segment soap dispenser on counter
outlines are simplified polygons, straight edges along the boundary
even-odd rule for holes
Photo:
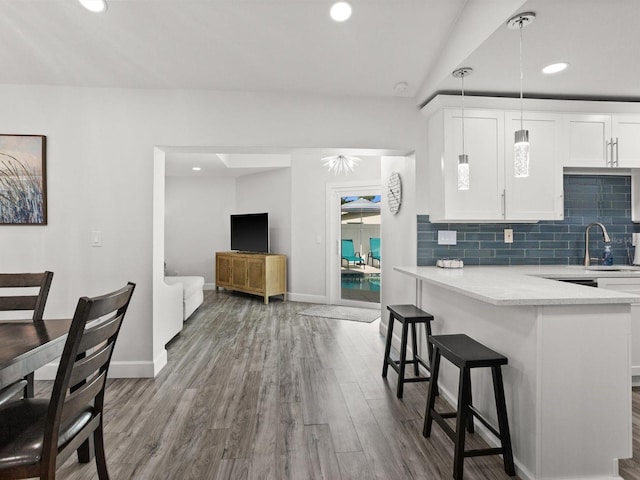
[[[607,244],[605,244],[602,260],[602,264],[606,266],[610,266],[613,265],[613,254],[611,250],[611,245]]]

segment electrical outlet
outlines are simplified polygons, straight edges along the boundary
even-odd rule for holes
[[[504,229],[504,243],[508,243],[509,244],[513,243],[513,229]]]
[[[438,231],[438,245],[457,245],[457,231]]]

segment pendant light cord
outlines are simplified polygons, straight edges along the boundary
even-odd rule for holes
[[[463,72],[461,76],[462,86],[462,90],[461,88],[462,96],[462,153],[464,156],[465,152],[465,145],[464,118],[464,114],[465,110],[464,103],[464,74]]]
[[[522,39],[523,21],[521,18],[519,29],[520,33],[519,52],[520,79],[520,98],[521,116],[520,121],[521,119],[521,125],[520,129],[523,130],[523,72],[522,49]]]

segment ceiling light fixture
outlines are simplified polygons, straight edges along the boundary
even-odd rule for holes
[[[331,156],[320,159],[324,162],[323,165],[328,168],[329,172],[332,172],[336,175],[343,174],[341,173],[347,174],[351,173],[361,160],[356,157],[347,156],[341,155]]]
[[[331,6],[330,15],[333,20],[337,22],[343,22],[347,20],[351,17],[352,11],[351,5],[347,2],[343,1],[340,1],[335,3]]]
[[[404,94],[408,92],[408,87],[409,89],[408,83],[405,81],[400,81],[394,85],[394,89],[397,95],[398,94]]]
[[[201,167],[194,166],[193,168],[192,166],[192,170],[195,171],[201,171]]]
[[[564,62],[558,62],[560,63],[556,63],[545,66],[541,71],[545,74],[553,74],[561,72],[568,68],[569,64],[570,63]]]
[[[95,13],[99,13],[103,12],[107,10],[107,5],[106,0],[79,0],[80,3],[88,10]]]
[[[452,72],[453,77],[461,79],[462,115],[462,154],[458,156],[458,164],[457,168],[458,180],[457,185],[459,190],[469,190],[470,186],[469,163],[468,155],[465,152],[465,133],[464,128],[465,124],[464,93],[464,78],[472,73],[473,69],[469,67],[462,67]]]
[[[529,132],[523,128],[523,80],[522,39],[522,29],[532,23],[535,18],[535,13],[531,12],[524,12],[512,17],[507,23],[508,29],[518,29],[520,34],[519,52],[520,74],[520,130],[515,131],[514,156],[514,177],[529,177],[529,152],[530,148],[529,137]]]

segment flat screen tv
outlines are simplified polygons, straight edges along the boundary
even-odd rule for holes
[[[261,253],[269,253],[269,236],[268,213],[256,213],[254,214],[243,214],[231,215],[231,222],[230,226],[231,234],[231,250]]]

